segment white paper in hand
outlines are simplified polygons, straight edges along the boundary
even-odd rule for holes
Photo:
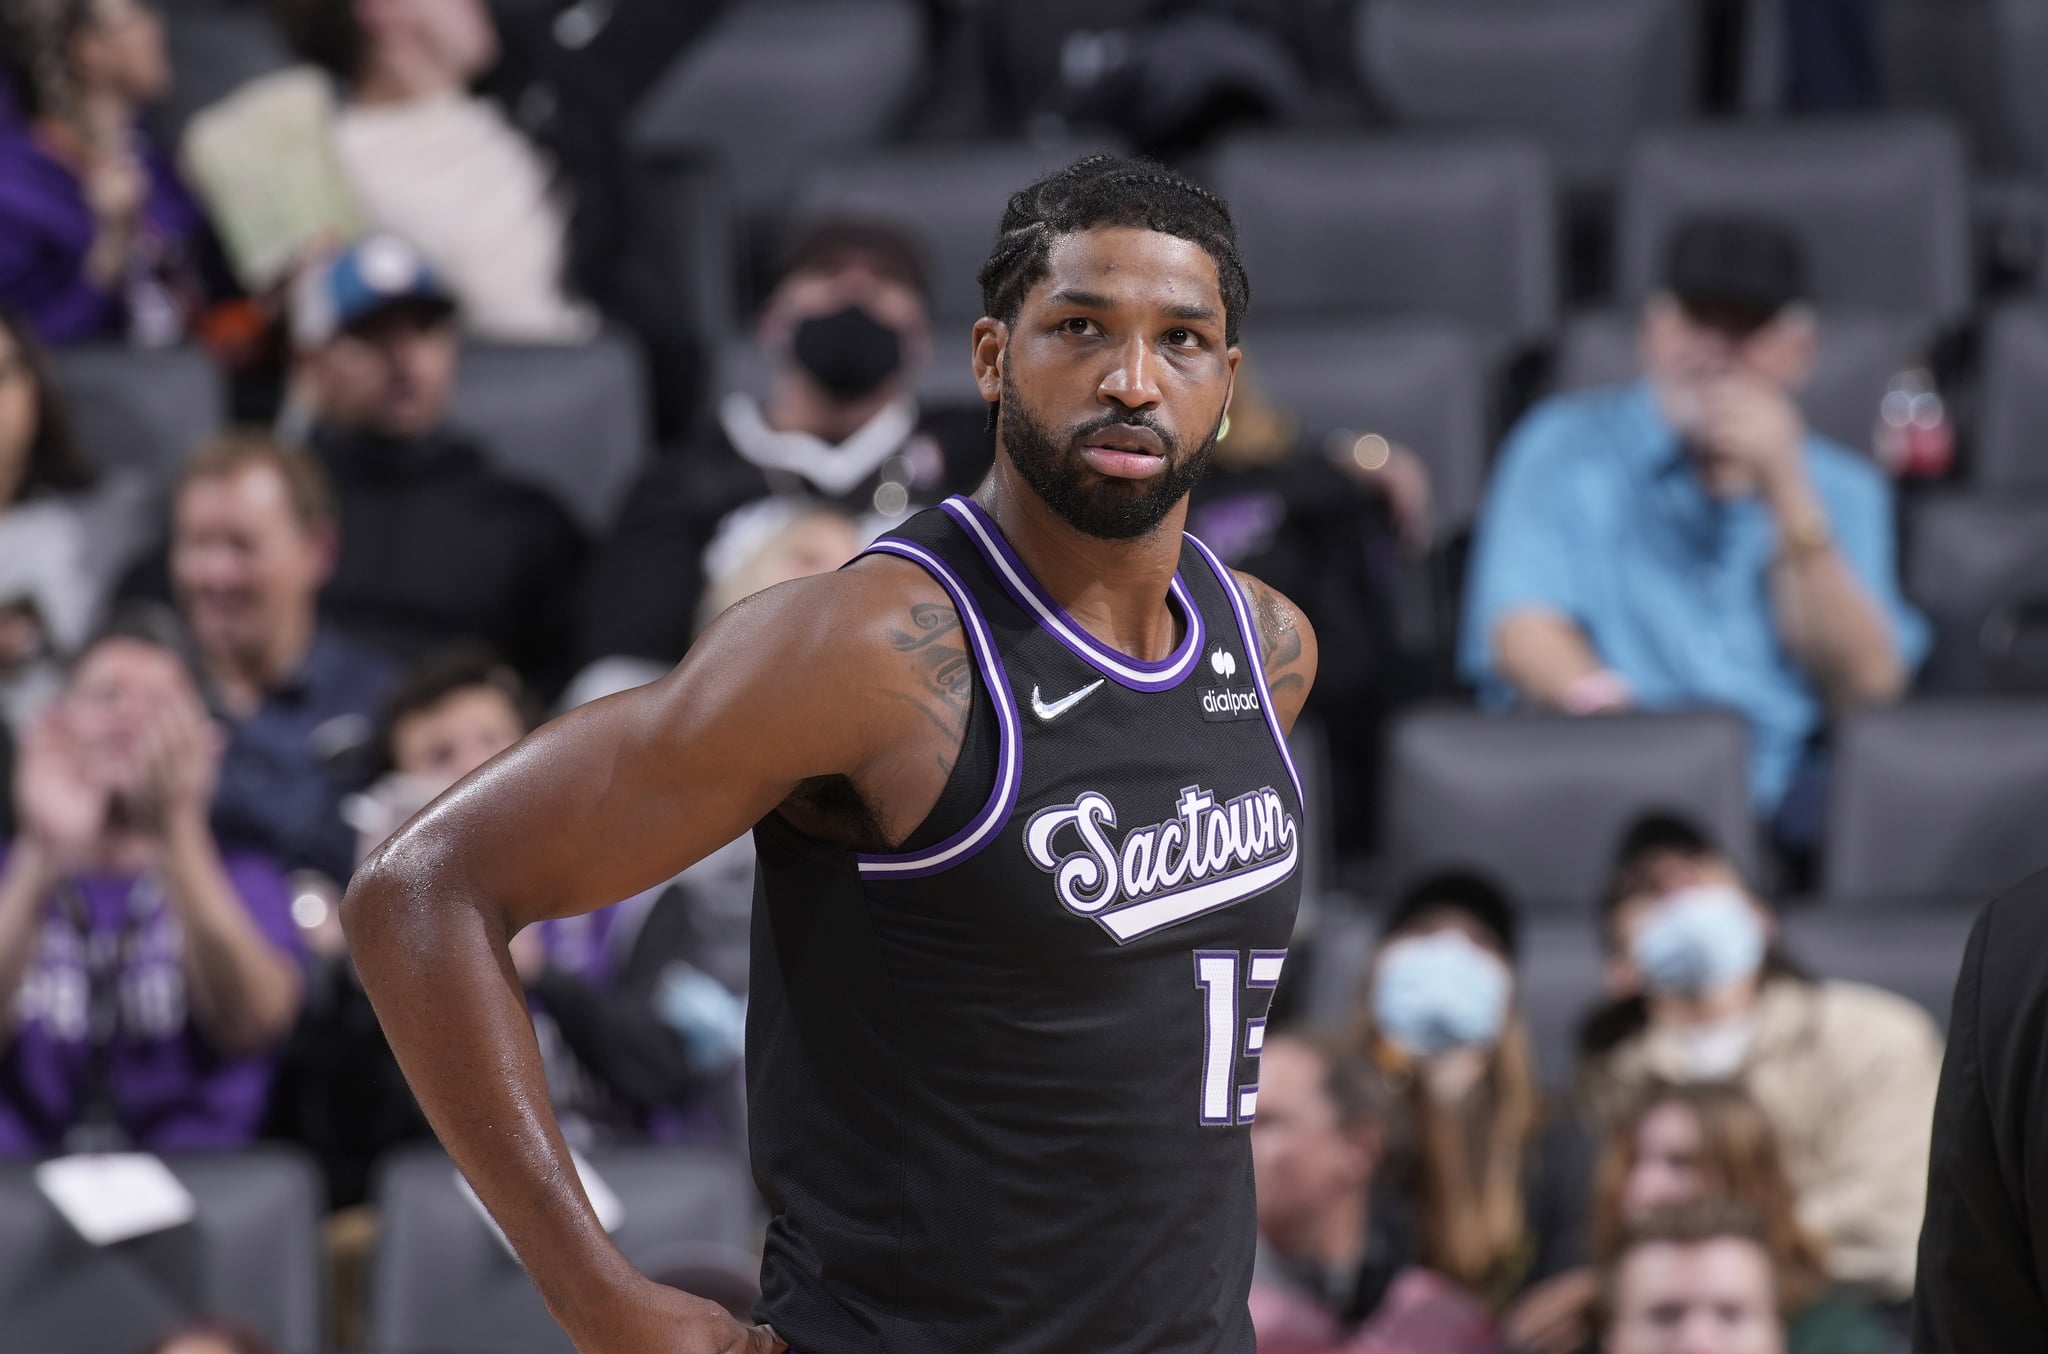
[[[195,1198],[158,1157],[144,1153],[65,1156],[38,1164],[33,1171],[38,1188],[87,1242],[103,1246],[181,1225],[196,1217]]]
[[[616,1234],[624,1219],[623,1207],[617,1195],[581,1154],[572,1148],[570,1152],[571,1160],[586,1195],[600,1224],[608,1234]],[[458,1193],[472,1206],[487,1228],[509,1255],[517,1260],[516,1252],[459,1168],[454,1173]]]

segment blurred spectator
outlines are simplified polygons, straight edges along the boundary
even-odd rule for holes
[[[1386,1252],[1385,1233],[1371,1226],[1375,1180],[1385,1153],[1392,1096],[1370,1061],[1332,1045],[1284,1034],[1267,1038],[1260,1052],[1259,1104],[1252,1137],[1261,1242],[1250,1301],[1260,1354],[1490,1354],[1502,1348],[1479,1301],[1447,1280]]]
[[[183,1324],[152,1343],[143,1354],[280,1354],[277,1346],[255,1329],[239,1322],[221,1318],[205,1318]]]
[[[62,660],[86,638],[144,529],[149,494],[139,475],[98,475],[75,445],[47,356],[20,320],[0,312],[0,723],[19,733],[33,714],[62,688]]]
[[[1955,989],[1948,1045],[1935,1112],[1927,1213],[1920,1239],[1918,1281],[1913,1310],[1913,1349],[1931,1354],[1991,1354],[2029,1347],[2048,1329],[2048,1284],[2041,1280],[2041,1262],[2048,1253],[2048,1208],[2042,1201],[2041,1182],[2048,1177],[2048,1131],[2044,1131],[2041,1059],[2048,1037],[2048,873],[2037,873],[1995,899],[1981,912],[1972,930]]]
[[[1823,797],[1815,741],[1829,712],[1897,699],[1927,646],[1926,626],[1899,594],[1889,489],[1870,461],[1807,430],[1792,397],[1812,369],[1816,335],[1798,242],[1774,223],[1742,218],[1700,218],[1679,226],[1671,242],[1663,291],[1646,305],[1641,336],[1647,379],[1626,387],[1555,397],[1530,413],[1509,438],[1480,519],[1469,584],[1460,668],[1489,701],[1579,712],[1717,704],[1739,709],[1752,725],[1752,800],[1789,847],[1809,850],[1818,838]]]
[[[1417,1261],[1476,1293],[1490,1311],[1500,1311],[1531,1284],[1585,1262],[1590,1146],[1569,1116],[1546,1113],[1528,1031],[1516,998],[1517,915],[1499,889],[1475,875],[1444,874],[1418,882],[1392,911],[1375,952],[1353,1039],[1401,1088],[1412,1160],[1409,1180],[1396,1182],[1414,1211]]]
[[[498,475],[474,441],[445,424],[461,356],[455,303],[417,251],[394,236],[370,236],[300,281],[292,323],[299,354],[291,418],[309,428],[307,439],[334,483],[343,536],[335,569],[322,598],[324,615],[345,629],[408,658],[464,635],[484,639],[542,686],[561,681],[582,542],[567,512],[542,490]]]
[[[687,647],[704,590],[704,552],[728,513],[775,494],[813,497],[861,520],[864,537],[872,537],[952,489],[970,487],[990,463],[992,447],[982,408],[935,413],[921,409],[912,392],[933,346],[924,269],[913,241],[892,225],[828,220],[812,224],[797,238],[756,326],[760,345],[774,365],[773,387],[765,404],[737,391],[726,394],[702,443],[657,461],[643,476],[585,585],[580,652],[586,660],[622,654],[674,663]]]
[[[1793,110],[1838,113],[1872,109],[1880,103],[1882,81],[1878,54],[1880,18],[1877,0],[1785,0],[1778,10],[1784,27],[1786,100]],[[1752,22],[1765,20],[1772,12],[1769,7],[1751,7]]]
[[[470,90],[499,60],[499,36],[484,0],[279,0],[279,14],[299,51],[339,81],[341,101],[335,128],[338,151],[351,187],[370,225],[414,241],[460,302],[464,324],[481,337],[508,341],[574,341],[593,333],[594,317],[568,293],[568,204],[553,166],[495,104]]]
[[[390,660],[351,641],[317,619],[318,596],[334,565],[338,541],[332,490],[317,460],[282,448],[261,433],[236,433],[205,448],[186,466],[174,505],[170,567],[178,603],[197,643],[210,687],[231,728],[214,803],[214,826],[224,839],[261,847],[292,869],[312,869],[345,883],[354,865],[354,837],[338,812],[342,796],[362,783],[375,720],[397,674]]]
[[[864,539],[855,521],[842,511],[812,499],[778,497],[759,500],[728,515],[706,552],[705,567],[707,586],[697,622],[700,631],[725,610],[745,598],[780,583],[837,569],[861,551]]]
[[[1241,361],[1226,428],[1215,448],[1210,469],[1191,494],[1188,528],[1234,568],[1253,574],[1299,602],[1307,614],[1331,619],[1307,709],[1328,738],[1333,819],[1340,848],[1367,849],[1378,817],[1375,776],[1386,717],[1413,687],[1398,646],[1395,608],[1404,543],[1427,538],[1427,478],[1412,453],[1390,445],[1388,461],[1379,474],[1361,471],[1299,447],[1293,418],[1265,399],[1251,358]]]
[[[1605,901],[1606,985],[1610,1001],[1586,1023],[1578,1090],[1589,1117],[1608,1133],[1623,1131],[1632,1107],[1657,1083],[1734,1082],[1755,1098],[1777,1133],[1803,1225],[1825,1244],[1832,1277],[1888,1301],[1903,1301],[1912,1291],[1915,1240],[1925,1201],[1930,1119],[1941,1054],[1939,1036],[1925,1012],[1898,996],[1859,984],[1812,979],[1791,964],[1776,947],[1776,919],[1728,858],[1686,822],[1656,814],[1633,826],[1622,844]]]
[[[127,1145],[162,1151],[232,1148],[252,1139],[271,1080],[274,1052],[292,1028],[302,993],[286,880],[268,858],[219,850],[206,819],[222,741],[201,704],[196,673],[172,618],[153,609],[118,618],[80,654],[63,697],[32,727],[19,755],[14,789],[21,832],[7,847],[0,871],[0,1000],[14,1012],[0,1056],[0,1156]]]
[[[1785,1329],[1780,1314],[1782,1289],[1761,1220],[1737,1205],[1700,1203],[1659,1211],[1629,1233],[1606,1272],[1606,1354],[1785,1354]]]
[[[1786,1354],[1892,1354],[1894,1342],[1873,1311],[1854,1297],[1835,1288],[1827,1272],[1824,1248],[1798,1221],[1794,1189],[1784,1173],[1776,1136],[1760,1108],[1740,1088],[1720,1083],[1654,1087],[1605,1147],[1597,1180],[1593,1229],[1596,1259],[1612,1258],[1627,1227],[1643,1225],[1658,1209],[1700,1201],[1733,1202],[1753,1212],[1763,1222],[1788,1321]],[[1597,1322],[1598,1272],[1590,1268],[1558,1276],[1524,1302],[1509,1330],[1517,1350],[1535,1354],[1567,1354],[1590,1349]]]
[[[145,0],[5,0],[0,5],[0,49],[25,122],[0,133],[0,303],[24,312],[47,340],[57,343],[126,338],[149,346],[183,338],[225,275],[200,210],[179,181],[169,159],[150,145],[139,124],[140,113],[168,91],[171,81],[162,16]]]

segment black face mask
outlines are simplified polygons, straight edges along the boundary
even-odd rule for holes
[[[902,341],[899,334],[858,305],[849,305],[834,313],[805,319],[794,331],[793,350],[796,360],[821,387],[837,399],[850,400],[869,395],[899,371],[902,361]]]

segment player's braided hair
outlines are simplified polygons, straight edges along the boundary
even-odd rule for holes
[[[1251,300],[1249,282],[1238,251],[1234,223],[1223,199],[1159,163],[1096,152],[1042,178],[1010,197],[994,248],[978,275],[986,315],[1012,324],[1027,292],[1045,276],[1050,249],[1057,237],[1106,225],[1141,227],[1189,240],[1206,251],[1217,267],[1225,313],[1226,342],[1236,343],[1239,323]]]

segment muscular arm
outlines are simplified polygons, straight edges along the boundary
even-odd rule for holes
[[[361,975],[407,1078],[437,1132],[511,1241],[552,1311],[583,1350],[613,1353],[769,1350],[778,1346],[640,1278],[601,1231],[568,1163],[506,941],[524,924],[595,909],[654,885],[732,839],[817,777],[846,776],[884,833],[908,832],[944,784],[935,765],[944,737],[926,715],[944,702],[932,686],[931,644],[910,650],[890,637],[919,638],[912,608],[945,598],[914,566],[878,560],[770,590],[721,617],[668,678],[578,709],[543,728],[445,794],[369,859],[352,882],[342,916]],[[924,632],[944,631],[946,617],[926,611]]]
[[[1247,590],[1258,635],[1263,670],[1283,732],[1291,732],[1312,688],[1317,669],[1319,652],[1314,629],[1293,603],[1282,594],[1247,573],[1235,575]]]

